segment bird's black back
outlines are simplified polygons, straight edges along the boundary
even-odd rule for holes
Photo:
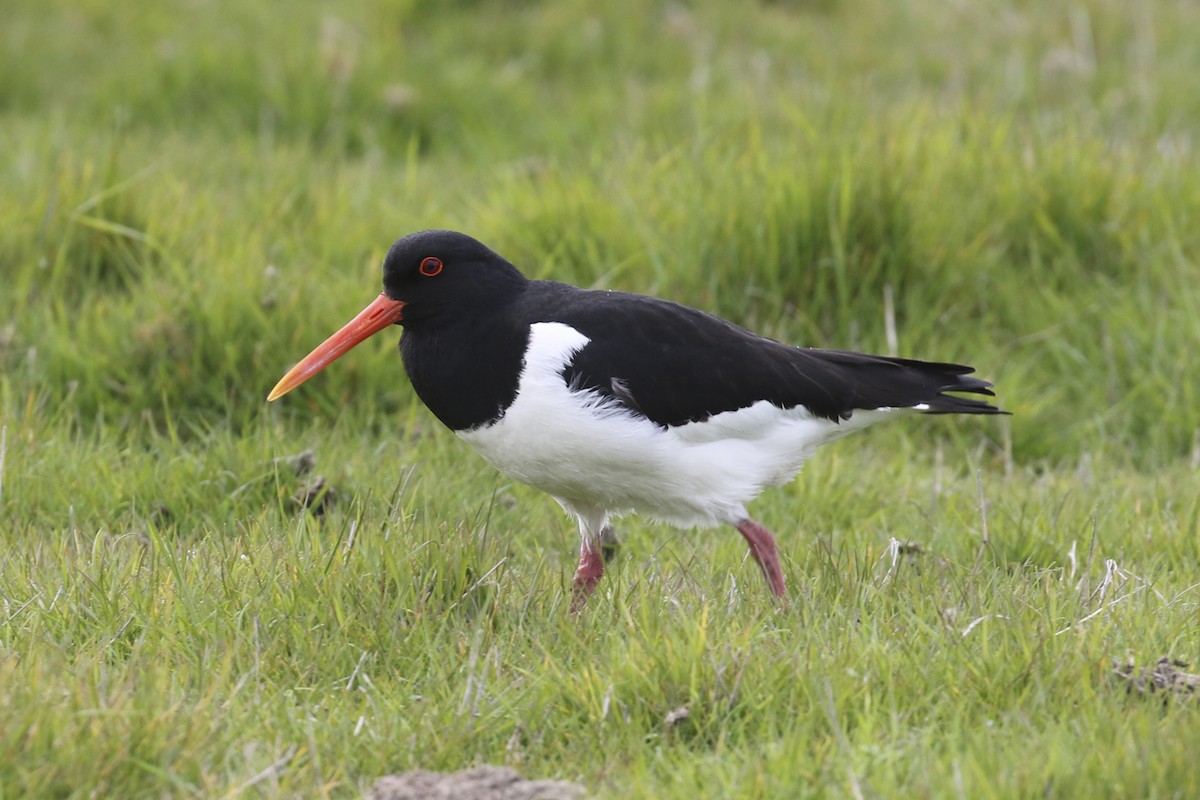
[[[639,412],[661,426],[677,426],[766,401],[785,409],[803,404],[813,415],[833,420],[848,419],[855,410],[926,405],[928,413],[1003,413],[983,400],[949,395],[947,391],[992,396],[991,383],[971,375],[970,366],[790,346],[768,339],[712,315],[685,306],[645,296],[612,292],[584,292],[557,284],[544,285],[547,297],[557,297],[553,317],[572,326],[591,339],[564,370],[564,379],[573,387],[595,391]]]

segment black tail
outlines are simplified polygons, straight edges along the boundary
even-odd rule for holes
[[[968,394],[995,397],[991,382],[972,375],[974,368],[966,365],[870,355],[844,351],[809,349],[807,352],[840,369],[852,388],[849,402],[843,413],[858,409],[925,406],[921,412],[931,414],[1009,414],[980,398],[958,396]]]

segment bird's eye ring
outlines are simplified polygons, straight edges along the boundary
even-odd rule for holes
[[[443,262],[439,259],[435,257],[425,257],[419,265],[419,271],[421,275],[428,277],[432,277],[441,273],[443,269]]]

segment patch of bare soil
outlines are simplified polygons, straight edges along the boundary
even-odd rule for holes
[[[1162,693],[1165,699],[1175,696],[1193,699],[1200,698],[1200,674],[1187,673],[1183,669],[1190,665],[1186,662],[1165,657],[1161,658],[1151,667],[1137,668],[1134,656],[1130,653],[1124,661],[1114,659],[1114,674],[1121,680],[1126,682],[1129,693],[1146,694]]]
[[[392,775],[379,779],[372,788],[371,800],[581,800],[586,796],[585,788],[569,781],[549,780],[526,780],[515,770],[505,767],[485,765],[453,773],[441,773],[419,770]]]

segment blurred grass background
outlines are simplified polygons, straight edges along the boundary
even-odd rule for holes
[[[5,435],[0,466],[0,796],[67,796],[101,793],[318,795],[360,792],[387,769],[503,760],[621,796],[797,796],[869,789],[877,795],[1152,794],[1187,797],[1196,784],[1186,747],[1152,737],[1162,720],[1139,707],[1119,729],[1106,727],[1105,664],[1128,648],[1196,656],[1200,430],[1198,241],[1200,208],[1200,6],[1193,2],[1075,3],[824,0],[749,3],[535,2],[160,3],[8,1],[0,43],[0,412]],[[972,363],[996,383],[1011,421],[925,420],[869,433],[820,455],[795,484],[760,501],[760,517],[779,530],[804,604],[803,625],[773,618],[744,564],[745,596],[727,584],[741,551],[725,532],[693,536],[627,522],[629,567],[591,624],[561,618],[575,535],[546,497],[506,482],[458,445],[414,400],[391,340],[371,344],[272,408],[263,397],[283,371],[378,292],[380,258],[395,237],[430,226],[459,228],[487,242],[533,276],[669,296],[793,343],[888,352],[885,296],[893,299],[899,355]],[[1161,601],[1109,616],[1067,647],[1056,631],[1099,606],[1104,557],[1146,582]],[[288,499],[300,479],[272,460],[310,447],[343,501],[319,521],[295,513]],[[935,634],[947,609],[1014,620],[969,657]],[[874,566],[890,538],[921,540],[941,560],[905,582]],[[481,717],[463,716],[463,684],[490,656],[500,702]],[[658,725],[671,704],[705,705],[722,710],[681,742]],[[369,663],[377,688],[350,713],[330,686]],[[363,719],[370,741],[296,711],[299,686],[332,718]],[[755,677],[758,703],[716,691],[727,662]],[[991,506],[989,560],[978,561],[977,469]],[[624,728],[607,729],[612,686],[627,687]],[[883,709],[863,698],[863,675],[887,681]],[[461,607],[486,573],[492,594],[464,618]],[[976,681],[967,699],[942,691],[966,670]],[[818,664],[833,670],[828,687],[806,676]],[[1180,742],[1195,741],[1196,722],[1181,716]]]

